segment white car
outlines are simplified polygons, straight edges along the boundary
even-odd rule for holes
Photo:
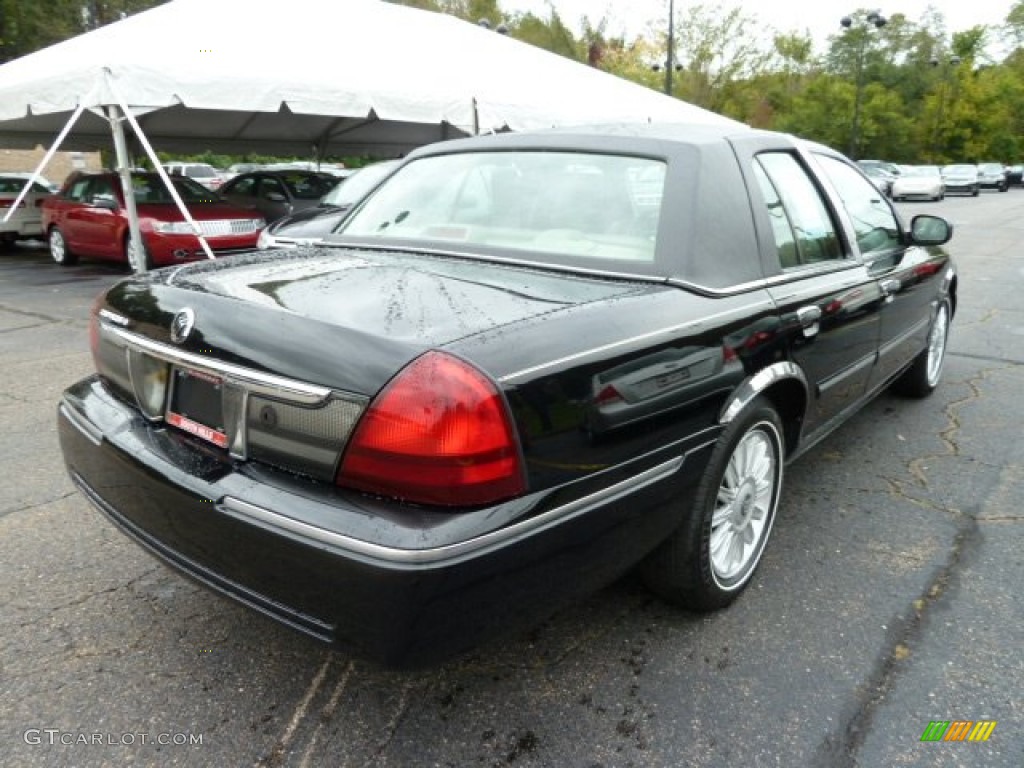
[[[944,199],[945,193],[945,184],[939,167],[932,165],[922,165],[920,166],[904,166],[901,175],[893,181],[891,196],[893,200],[922,199],[937,201]]]
[[[20,174],[0,174],[0,245],[9,245],[20,239],[39,238],[43,237],[42,224],[42,201],[51,194],[50,190],[42,184],[35,182],[18,206],[12,210],[14,204],[28,180]]]
[[[224,176],[215,168],[207,163],[191,162],[170,162],[162,164],[168,175],[186,176],[191,178],[211,190],[217,190],[225,181]]]

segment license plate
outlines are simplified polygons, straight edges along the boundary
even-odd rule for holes
[[[219,377],[187,369],[175,368],[174,372],[171,399],[166,418],[167,423],[222,448],[228,447],[228,439],[224,427],[223,411],[221,393],[223,382]]]

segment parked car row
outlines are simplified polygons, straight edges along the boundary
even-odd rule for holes
[[[354,172],[350,183],[344,177],[306,170],[259,170],[241,174],[214,191],[200,183],[205,176],[193,176],[200,164],[168,164],[171,182],[214,255],[318,242],[339,223],[353,203],[371,189],[395,167],[399,161],[385,161]],[[127,203],[119,173],[107,172],[74,172],[55,193],[37,181],[15,208],[26,181],[25,174],[0,174],[0,245],[9,245],[20,239],[45,239],[56,264],[72,265],[81,257],[133,263]],[[142,239],[141,257],[149,268],[200,260],[207,257],[194,229],[177,206],[158,173],[139,170],[131,174]],[[264,235],[268,223],[281,221],[273,236]]]
[[[1005,192],[1013,184],[1021,184],[1022,166],[1005,166],[1000,163],[933,165],[899,165],[877,160],[859,160],[858,164],[879,190],[895,200],[925,199],[935,201],[942,200],[946,194],[962,194],[976,196],[985,188]]]

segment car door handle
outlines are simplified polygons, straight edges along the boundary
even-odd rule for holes
[[[885,301],[890,303],[893,299],[893,295],[901,290],[902,286],[902,282],[897,278],[890,278],[880,281],[879,286]]]
[[[819,329],[819,324],[822,314],[821,308],[816,305],[810,305],[799,308],[796,313],[798,321],[803,330],[803,335],[808,338],[812,337],[818,333]]]

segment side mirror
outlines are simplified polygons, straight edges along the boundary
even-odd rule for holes
[[[92,203],[93,207],[105,209],[115,213],[119,208],[117,201],[109,196],[104,195],[102,196],[97,196],[92,199]]]
[[[280,203],[286,202],[286,198],[283,194],[276,192],[268,192],[264,197],[271,202]]]
[[[914,216],[911,222],[910,237],[912,244],[926,246],[936,246],[946,244],[953,236],[953,225],[942,217],[925,214]]]

